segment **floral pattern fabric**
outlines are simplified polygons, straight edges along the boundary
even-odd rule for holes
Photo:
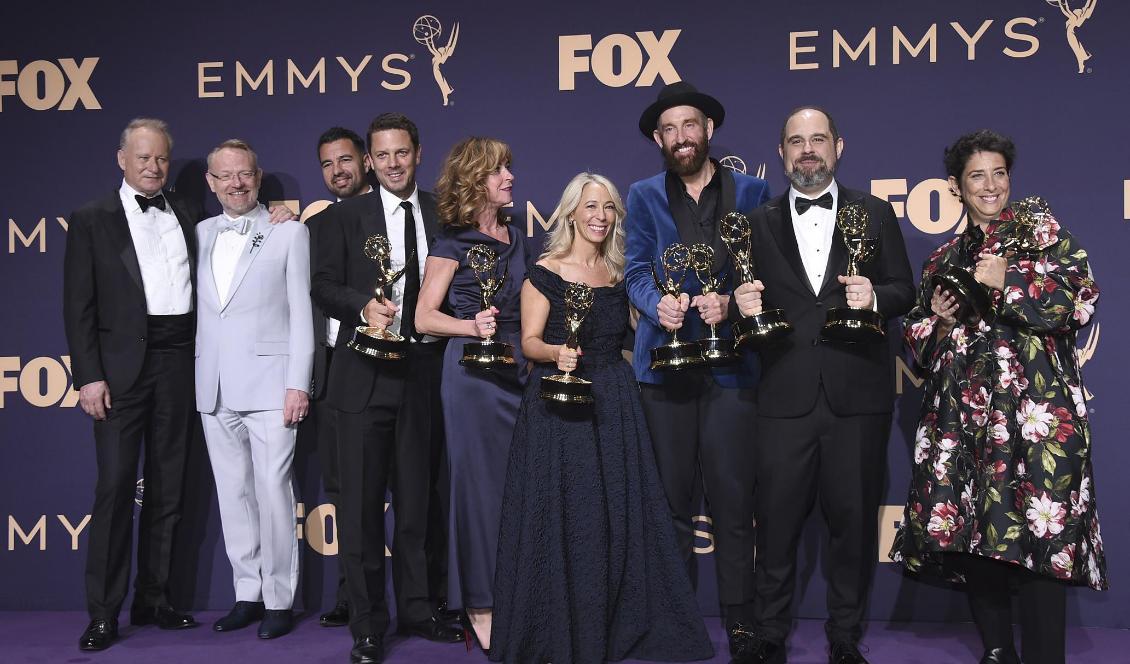
[[[1086,252],[1048,211],[1028,233],[1037,239],[1037,251],[1008,256],[1009,239],[1022,231],[1010,208],[982,234],[968,231],[939,247],[925,263],[916,306],[905,319],[905,339],[918,366],[926,373],[923,407],[915,435],[912,477],[907,506],[890,557],[912,571],[931,571],[961,581],[944,563],[944,552],[966,552],[1021,565],[1035,572],[1102,591],[1108,584],[1093,481],[1090,428],[1076,352],[1076,333],[1092,319],[1099,291],[1092,277]],[[932,275],[984,250],[1008,257],[1004,291],[991,291],[995,317],[967,326],[959,322],[943,340],[934,338],[938,319],[930,309]]]

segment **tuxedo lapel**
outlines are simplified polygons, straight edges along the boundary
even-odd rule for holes
[[[847,267],[847,251],[843,235],[837,222],[834,229],[825,275],[820,291],[821,295],[840,286],[837,277],[841,275],[846,275]],[[858,201],[863,197],[860,193],[840,186],[836,210],[837,214],[844,205]]]
[[[120,257],[129,276],[139,289],[144,293],[144,287],[141,275],[139,261],[133,241],[128,222],[119,194],[116,190],[109,206],[105,209],[106,217],[106,228],[114,244],[120,247]]]
[[[767,204],[766,212],[771,232],[777,244],[780,251],[794,271],[798,279],[809,292],[813,291],[801,258],[789,207],[789,198],[787,194]]]
[[[225,309],[233,300],[245,276],[256,258],[261,252],[275,226],[269,222],[267,212],[260,207],[255,213],[255,222],[249,232],[250,236],[243,250],[240,254],[228,293],[227,301],[223,302],[221,310]]]
[[[361,238],[363,243],[368,237],[375,235],[382,235],[391,242],[391,238],[388,238],[388,231],[385,219],[382,200],[379,190],[374,190],[374,192],[366,197],[369,208],[361,213],[360,220]],[[375,283],[378,273],[378,267],[376,262],[371,260],[358,250],[358,254],[365,265],[366,283]],[[386,297],[391,297],[391,284],[385,286],[384,291]]]
[[[388,238],[387,228],[384,216],[382,201],[379,191],[375,191],[371,194],[366,196],[366,202],[369,208],[360,215],[361,227],[363,239],[373,235],[382,235]]]

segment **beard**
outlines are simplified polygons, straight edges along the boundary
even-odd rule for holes
[[[665,164],[667,169],[680,176],[687,176],[698,172],[702,169],[708,158],[709,149],[705,142],[699,143],[692,141],[684,141],[662,149]],[[675,155],[675,151],[688,145],[694,148],[689,156],[681,158]]]
[[[833,178],[835,171],[835,165],[830,167],[825,160],[819,158],[819,164],[816,168],[810,171],[805,171],[798,162],[794,162],[792,170],[787,174],[789,179],[797,189],[810,188],[827,184]]]

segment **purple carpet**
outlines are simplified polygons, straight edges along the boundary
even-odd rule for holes
[[[6,612],[0,612],[0,661],[5,664],[51,662],[75,663],[168,664],[261,664],[346,664],[350,645],[347,628],[321,628],[314,617],[303,615],[294,633],[273,641],[258,641],[253,628],[231,634],[216,634],[209,627],[221,612],[204,612],[195,614],[202,626],[192,630],[165,633],[153,627],[124,627],[120,641],[101,653],[85,653],[77,650],[77,641],[88,620],[82,612]],[[968,664],[977,661],[980,653],[977,637],[970,624],[900,623],[871,623],[864,640],[868,659],[874,664]],[[1130,630],[1087,628],[1070,628],[1068,634],[1068,661],[1074,664],[1113,664],[1130,662]],[[437,645],[417,638],[403,639],[392,637],[386,642],[387,664],[432,664],[451,663],[480,664],[486,661],[480,652],[467,653],[463,645]],[[800,621],[790,640],[789,662],[793,664],[824,664],[827,660],[821,621]],[[725,638],[716,618],[708,620],[717,655],[711,662],[729,662],[724,648]]]

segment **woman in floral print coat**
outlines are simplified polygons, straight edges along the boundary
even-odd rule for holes
[[[1010,140],[985,129],[962,137],[946,151],[945,161],[951,190],[963,200],[968,222],[967,230],[936,250],[924,266],[917,305],[905,319],[906,340],[919,367],[926,372],[924,402],[915,438],[913,474],[904,519],[890,556],[912,571],[934,571],[965,583],[971,609],[986,650],[981,663],[1020,663],[1012,641],[1011,590],[1019,590],[1024,663],[1064,662],[1066,584],[1077,584],[1105,590],[1107,583],[1093,481],[1090,431],[1076,352],[1076,332],[1090,321],[1098,295],[1085,251],[1057,221],[1040,198],[1009,206],[1010,174],[1016,149]],[[949,266],[967,266],[990,297],[990,313],[963,325],[958,304],[949,291],[931,285],[932,276]],[[1044,208],[1032,226],[1020,223],[1014,209],[1033,201]],[[1026,251],[1015,251],[1017,239],[1028,238]]]

